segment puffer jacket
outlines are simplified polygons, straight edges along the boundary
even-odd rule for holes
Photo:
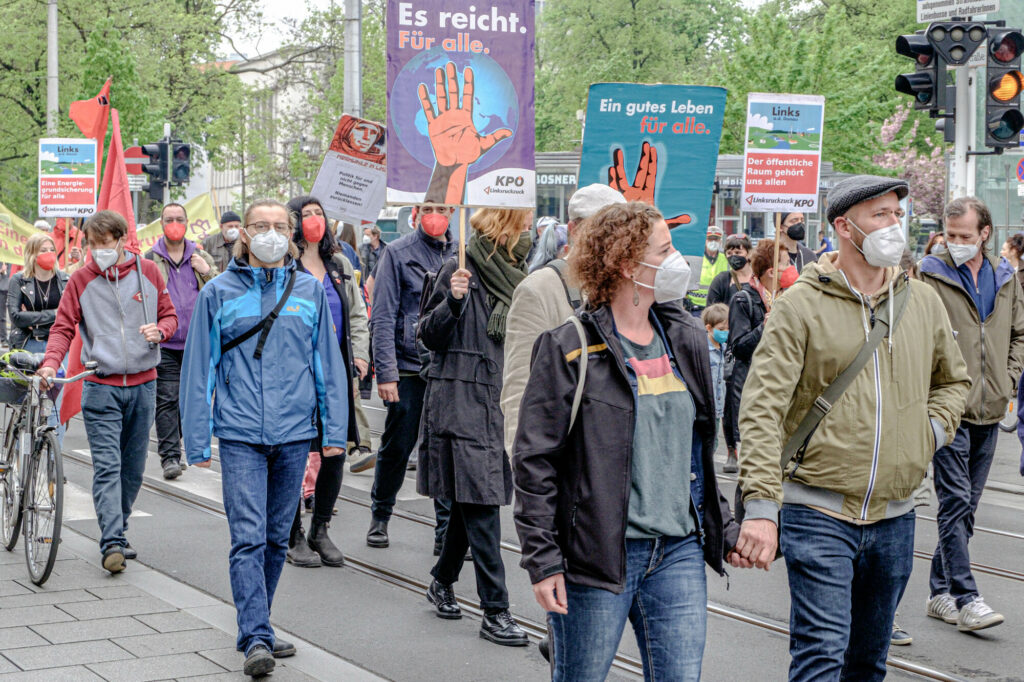
[[[978,310],[969,292],[965,290],[949,254],[929,255],[922,260],[919,271],[921,280],[931,285],[938,294],[945,307],[973,384],[967,399],[963,420],[973,424],[995,424],[1004,417],[1024,365],[1024,293],[1016,279],[1014,269],[1005,259],[989,256],[988,261],[995,275],[996,292],[994,309],[984,321],[980,319]]]
[[[514,452],[515,522],[523,551],[522,566],[528,571],[532,584],[563,571],[569,582],[621,593],[626,583],[626,535],[631,479],[636,404],[634,393],[610,309],[603,307],[579,314],[588,337],[588,364],[584,395],[572,431],[568,427],[579,373],[580,341],[576,328],[569,322],[540,335],[534,347],[533,364],[520,409]],[[717,487],[712,448],[715,428],[713,392],[705,329],[677,302],[653,306],[654,323],[694,401],[696,411],[689,486],[692,512],[698,524],[705,562],[720,575],[724,573],[723,559],[735,544],[739,532],[727,503]]]
[[[740,428],[743,445],[739,462],[747,518],[776,519],[785,493],[785,502],[816,506],[852,519],[871,522],[904,514],[913,507],[912,495],[936,449],[954,438],[971,382],[940,299],[929,285],[909,279],[895,268],[888,269],[884,287],[869,298],[854,291],[834,264],[835,252],[806,267],[796,283],[775,303],[754,356],[741,401]],[[813,403],[854,359],[866,340],[880,305],[888,301],[890,282],[894,295],[909,286],[909,298],[901,320],[817,427],[802,458],[788,465],[784,482],[779,458],[785,444]],[[880,314],[889,315],[888,303]]]
[[[199,294],[185,348],[179,395],[186,452],[190,464],[210,459],[211,434],[223,439],[270,445],[313,439],[317,434],[317,409],[323,424],[322,447],[346,447],[348,403],[351,393],[323,284],[307,273],[297,272],[292,292],[268,334],[262,356],[258,360],[253,357],[260,334],[254,335],[222,356],[222,345],[245,333],[275,308],[296,265],[293,261],[274,269],[254,268],[237,259],[229,264],[227,272],[208,282]]]

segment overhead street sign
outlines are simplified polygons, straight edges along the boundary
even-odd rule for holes
[[[917,22],[924,23],[946,20],[955,17],[973,17],[998,11],[1000,7],[1000,0],[917,0]]]

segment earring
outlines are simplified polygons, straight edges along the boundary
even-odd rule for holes
[[[633,281],[634,286],[633,305],[635,306],[639,306],[639,291],[637,283]]]

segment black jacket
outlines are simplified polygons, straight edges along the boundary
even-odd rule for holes
[[[727,383],[727,400],[733,403],[737,416],[743,387],[752,361],[752,357],[761,339],[764,329],[766,309],[760,295],[748,284],[743,284],[740,291],[734,295],[730,303],[728,351],[735,361]]]
[[[9,336],[9,341],[12,348],[22,348],[25,341],[31,338],[44,341],[48,339],[49,331],[55,320],[56,309],[36,310],[37,304],[35,293],[37,285],[36,280],[30,277],[26,278],[23,271],[12,276],[7,301],[7,308],[12,325]],[[52,281],[62,295],[69,279],[69,274],[58,270]]]
[[[579,314],[588,334],[588,365],[585,391],[573,430],[568,432],[572,402],[577,384],[580,341],[575,327],[569,323],[541,334],[534,346],[531,374],[522,400],[515,444],[515,521],[523,552],[522,564],[533,583],[563,571],[570,582],[622,593],[626,575],[626,531],[631,479],[635,408],[634,396],[610,309],[603,307]],[[706,564],[722,575],[724,557],[735,544],[739,530],[716,482],[712,448],[715,433],[714,404],[706,330],[676,302],[653,306],[673,358],[695,402],[694,475],[690,482],[691,502],[699,520]]]
[[[344,339],[339,345],[343,359],[345,370],[349,378],[356,376],[354,368],[354,358],[351,341],[350,312],[352,303],[347,299],[345,280],[350,279],[336,259],[345,258],[340,252],[324,263],[328,275],[342,303],[344,330]],[[349,443],[360,443],[356,417],[355,402],[350,396],[348,403],[348,434],[347,439]],[[312,451],[320,451],[322,440],[322,427],[318,427],[319,434],[311,447]],[[296,265],[299,271],[308,272],[302,264],[301,260],[295,260]]]
[[[499,406],[504,362],[504,345],[487,336],[486,329],[491,310],[486,290],[471,257],[467,257],[466,267],[471,273],[468,295],[457,301],[450,293],[450,278],[458,266],[456,258],[449,260],[438,272],[433,290],[418,325],[418,338],[432,354],[427,373],[427,386],[424,402],[422,438],[417,478],[417,492],[427,496],[483,505],[506,505],[511,502],[512,478],[509,460],[504,448],[503,416]]]

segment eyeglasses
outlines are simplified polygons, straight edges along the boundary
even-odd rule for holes
[[[171,216],[163,218],[163,223],[175,223],[175,222],[184,224],[188,222],[184,216]]]
[[[268,232],[272,227],[277,231],[284,234],[290,233],[290,225],[286,223],[255,222],[257,223],[246,224],[246,229],[251,229],[258,234],[262,234]]]

